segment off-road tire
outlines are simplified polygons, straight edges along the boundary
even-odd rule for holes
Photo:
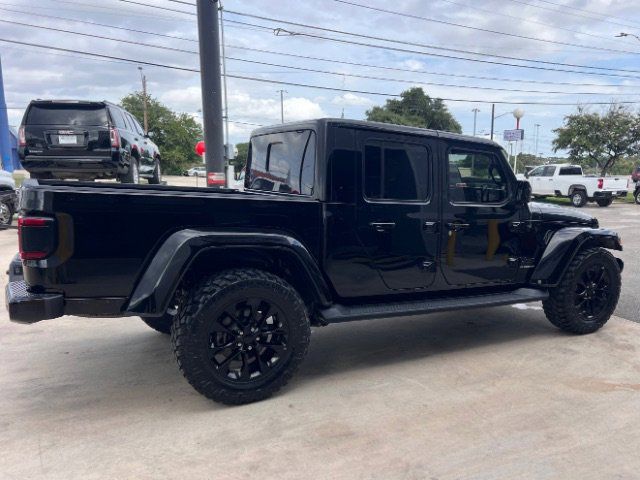
[[[295,289],[280,277],[257,269],[234,269],[221,272],[200,281],[185,298],[174,321],[171,340],[178,366],[189,383],[204,396],[218,402],[231,405],[243,404],[266,399],[275,393],[289,381],[306,355],[310,338],[310,326],[309,315],[305,304]],[[240,304],[249,297],[256,296],[269,301],[282,311],[288,331],[286,343],[287,357],[283,356],[281,363],[256,380],[251,379],[243,385],[221,376],[211,355],[210,345],[212,329],[231,305]],[[242,361],[244,366],[245,357],[243,352]]]
[[[161,176],[161,172],[160,161],[156,158],[154,169],[151,178],[148,179],[149,184],[153,184],[157,185],[161,183],[162,179]]]
[[[597,199],[596,202],[599,207],[606,207],[610,206],[613,202],[613,198],[609,198]]]
[[[569,198],[570,198],[572,206],[579,208],[583,207],[587,202],[588,200],[586,192],[583,190],[576,190],[574,191],[573,191]]]
[[[559,284],[551,290],[548,298],[543,301],[544,312],[549,321],[557,327],[567,332],[577,334],[586,334],[595,332],[603,326],[614,312],[619,298],[621,283],[619,266],[614,256],[603,248],[589,248],[581,251],[573,258]],[[581,314],[576,304],[578,278],[587,268],[599,264],[608,270],[611,278],[604,310],[597,315],[590,319]]]
[[[171,328],[176,315],[167,313],[161,317],[140,317],[148,326],[157,331],[164,334],[171,334]]]

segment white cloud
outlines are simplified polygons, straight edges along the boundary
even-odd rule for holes
[[[354,106],[367,107],[375,103],[370,99],[366,97],[356,95],[352,93],[346,93],[340,96],[339,96],[332,99],[331,103],[335,105],[346,106]]]

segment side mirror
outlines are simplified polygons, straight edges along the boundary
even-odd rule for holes
[[[146,138],[153,139],[154,135],[155,136],[154,132],[148,132],[143,136]]]
[[[516,203],[523,205],[529,203],[531,199],[532,194],[532,190],[531,186],[529,182],[525,180],[518,180],[516,190]]]
[[[527,178],[529,178],[529,173],[528,171],[524,173],[524,177]]]

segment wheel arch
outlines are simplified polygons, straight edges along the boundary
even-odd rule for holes
[[[549,287],[557,285],[564,274],[571,260],[582,250],[586,248],[600,247],[608,249],[622,251],[622,245],[619,235],[612,230],[574,227],[568,227],[556,231],[549,241],[539,261],[530,278],[530,282],[540,286],[545,286]],[[623,267],[623,261],[616,258],[621,271]]]
[[[587,189],[585,185],[579,184],[574,184],[569,186],[568,193],[569,196],[573,194],[576,190],[584,191],[586,195],[587,191]]]
[[[135,315],[157,316],[162,315],[166,310],[177,289],[184,285],[188,286],[203,276],[231,268],[257,268],[278,275],[292,285],[307,303],[327,306],[331,305],[331,296],[329,288],[312,255],[297,239],[284,234],[270,233],[216,232],[188,229],[174,233],[164,241],[147,264],[134,289],[125,310]]]

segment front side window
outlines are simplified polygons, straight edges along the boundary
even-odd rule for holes
[[[547,177],[551,177],[554,175],[556,168],[557,167],[551,166],[545,166],[542,172],[542,175],[540,176]]]
[[[429,191],[429,154],[427,148],[422,145],[377,141],[366,144],[364,152],[364,193],[366,198],[373,200],[427,201]]]
[[[452,203],[495,204],[504,202],[508,196],[508,183],[503,170],[503,166],[495,155],[488,153],[458,149],[450,150],[448,155],[449,169],[449,198]]]
[[[541,176],[541,175],[543,171],[543,167],[536,167],[527,174],[528,177],[534,177]]]
[[[251,139],[250,150],[250,161],[248,175],[248,188],[258,190],[294,194],[311,195],[313,191],[315,172],[316,147],[315,132],[308,130],[300,130],[296,131],[286,132],[255,136]]]

